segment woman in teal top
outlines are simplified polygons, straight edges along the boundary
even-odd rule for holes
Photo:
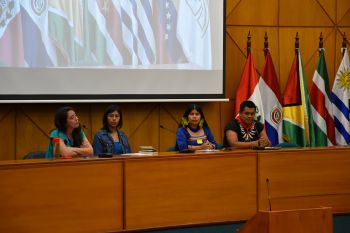
[[[53,138],[59,138],[59,144],[58,148],[60,156],[65,157],[73,157],[81,155],[92,155],[93,151],[92,147],[81,128],[77,115],[72,107],[67,106],[61,108],[56,112],[55,119],[55,124],[56,128],[50,134],[50,140],[46,154],[47,159],[53,158]]]

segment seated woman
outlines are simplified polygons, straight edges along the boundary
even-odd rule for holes
[[[50,140],[47,151],[45,156],[48,160],[54,157],[54,153],[53,142],[54,138],[58,138],[58,146],[59,156],[66,157],[73,157],[81,155],[92,155],[93,151],[92,147],[81,128],[78,117],[72,107],[67,106],[61,108],[56,112],[54,121],[56,129],[52,130],[50,134]]]
[[[249,148],[260,146],[266,147],[271,145],[267,135],[263,124],[255,120],[257,108],[253,101],[245,100],[240,105],[240,110],[238,116],[230,121],[227,125],[224,132],[224,140],[223,138],[224,147]]]
[[[102,129],[95,134],[93,142],[94,155],[109,154],[118,154],[131,153],[131,148],[129,144],[128,139],[124,132],[120,130],[122,126],[123,122],[122,112],[118,105],[111,105],[106,108],[102,119],[103,125]]]
[[[180,124],[176,134],[176,150],[182,151],[188,149],[188,150],[211,149],[215,149],[217,145],[215,141],[214,137],[210,130],[206,121],[202,110],[200,106],[196,104],[190,104],[184,113]]]

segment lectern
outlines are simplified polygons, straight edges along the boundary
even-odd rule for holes
[[[307,233],[333,233],[333,226],[332,211],[330,207],[320,207],[322,208],[300,209],[293,210],[273,211],[258,211],[256,215],[251,218],[242,228],[237,231],[240,233]]]

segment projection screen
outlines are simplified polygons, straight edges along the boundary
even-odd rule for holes
[[[218,99],[224,98],[224,45],[225,0],[21,0],[8,0],[0,2],[0,102],[17,102],[94,101],[103,102],[119,100],[141,100]]]

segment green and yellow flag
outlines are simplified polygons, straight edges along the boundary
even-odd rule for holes
[[[309,95],[306,87],[304,71],[301,56],[299,49],[295,55],[295,57],[291,69],[286,87],[284,91],[283,98],[283,137],[284,141],[290,143],[297,144],[301,146],[315,146],[314,130],[311,112],[311,107]]]

